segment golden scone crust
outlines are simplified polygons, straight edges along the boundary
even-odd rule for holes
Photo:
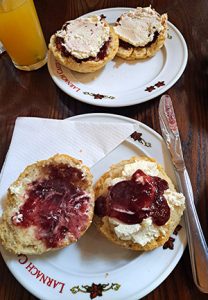
[[[26,167],[24,171],[20,174],[18,178],[9,188],[5,205],[5,209],[4,209],[0,224],[0,241],[7,250],[16,254],[40,254],[52,250],[56,250],[67,246],[76,241],[69,231],[56,247],[47,247],[45,243],[41,240],[36,238],[36,227],[30,225],[29,227],[15,226],[12,222],[11,218],[13,217],[15,212],[19,211],[19,208],[24,204],[25,200],[24,194],[27,190],[28,182],[32,182],[37,179],[40,180],[42,175],[43,168],[51,164],[54,166],[65,165],[76,168],[81,170],[86,181],[87,182],[85,190],[90,197],[87,216],[87,223],[85,229],[79,233],[81,237],[90,225],[92,220],[94,209],[94,202],[93,179],[90,171],[87,166],[83,165],[82,161],[76,159],[68,155],[62,154],[58,154],[46,160],[39,161],[31,165]]]
[[[111,39],[107,49],[107,53],[104,59],[97,60],[90,60],[79,62],[78,62],[70,56],[66,57],[62,55],[61,51],[58,50],[56,46],[55,41],[56,36],[52,35],[50,40],[49,47],[54,56],[57,60],[60,63],[64,66],[74,71],[76,71],[82,73],[89,73],[94,72],[100,69],[105,66],[107,62],[108,62],[114,58],[118,50],[119,42],[118,37],[114,30],[112,26],[107,25],[110,26],[110,39]]]
[[[181,213],[178,207],[174,207],[176,208],[172,211],[171,209],[171,214],[169,219],[167,223],[162,227],[165,227],[165,235],[162,234],[150,242],[143,246],[130,240],[123,240],[119,239],[115,233],[113,224],[109,222],[109,218],[106,216],[102,218],[94,214],[93,221],[100,232],[108,239],[116,244],[121,246],[125,248],[131,249],[137,251],[147,251],[152,250],[163,245],[167,241],[174,230],[180,221],[181,217]],[[148,157],[133,157],[128,160],[124,160],[117,164],[111,166],[110,170],[101,176],[97,182],[95,186],[95,199],[102,195],[106,195],[108,188],[108,179],[112,180],[112,179],[120,177],[124,166],[127,164],[133,163],[140,160],[144,160],[148,161],[157,162],[153,159]],[[171,180],[167,175],[163,169],[161,165],[157,164],[157,167],[162,175],[159,176],[167,181],[170,190],[175,191],[175,188]]]
[[[159,34],[155,42],[151,43],[151,45],[150,46],[142,47],[133,47],[126,49],[122,47],[119,47],[117,54],[116,53],[117,56],[127,60],[131,60],[144,59],[154,56],[158,50],[162,48],[165,42],[167,35],[167,14],[163,14],[161,17],[161,23],[163,26],[163,28]]]

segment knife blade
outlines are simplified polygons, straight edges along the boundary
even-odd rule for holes
[[[204,293],[208,293],[208,249],[200,223],[195,206],[193,192],[191,183],[185,164],[182,149],[179,132],[175,115],[171,99],[169,95],[163,95],[160,100],[159,105],[159,118],[162,135],[165,141],[170,153],[175,170],[178,185],[178,189],[183,193],[186,199],[186,208],[184,213],[186,230],[188,242],[191,264],[193,276],[194,281],[199,290]]]

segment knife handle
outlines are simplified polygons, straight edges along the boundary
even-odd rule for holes
[[[185,222],[186,226],[186,230],[190,255],[192,270],[194,281],[199,290],[204,293],[208,293],[208,248],[204,236],[200,223],[195,206],[192,187],[188,173],[186,169],[176,172],[180,190],[184,195],[186,199]]]

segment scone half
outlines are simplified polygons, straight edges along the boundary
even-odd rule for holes
[[[54,35],[51,36],[49,47],[57,61],[69,69],[82,73],[88,73],[97,71],[106,65],[106,63],[114,58],[118,50],[118,36],[114,33],[114,28],[107,23],[104,16],[97,16],[96,15],[89,17],[83,17],[67,22],[63,25],[61,30],[57,31]]]
[[[180,221],[182,215],[185,208],[185,199],[182,193],[177,193],[171,180],[160,165],[153,159],[146,157],[132,157],[131,159],[122,161],[112,166],[109,171],[102,175],[95,185],[95,207],[94,222],[96,226],[105,237],[115,243],[126,248],[138,251],[148,251],[163,245],[168,239]]]
[[[127,60],[134,60],[145,59],[154,56],[163,46],[165,42],[167,35],[167,14],[159,15],[155,10],[150,7],[137,7],[137,8],[121,15],[118,19],[114,27],[115,31],[119,37],[119,50],[118,48],[117,56]]]
[[[58,154],[46,160],[39,161],[25,168],[16,181],[9,187],[5,207],[0,224],[0,241],[5,248],[11,252],[18,254],[40,254],[52,250],[56,250],[65,247],[78,240],[84,233],[90,225],[92,220],[94,207],[94,193],[92,183],[92,176],[89,169],[80,161],[74,158],[64,154]]]

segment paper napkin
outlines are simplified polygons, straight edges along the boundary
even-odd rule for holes
[[[97,162],[110,152],[135,131],[135,125],[127,122],[117,122],[113,123],[105,122],[87,122],[75,120],[70,121],[70,119],[61,120],[21,117],[16,120],[16,122],[11,142],[4,165],[2,169],[0,184],[0,197],[2,197],[11,183],[16,179],[26,166],[40,160],[46,159],[58,153],[68,154],[83,161],[88,167],[92,167]]]

